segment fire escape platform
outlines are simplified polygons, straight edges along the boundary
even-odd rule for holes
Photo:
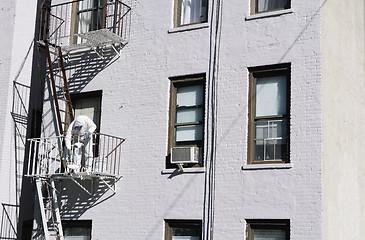
[[[99,172],[84,172],[72,173],[68,173],[64,172],[66,173],[56,173],[49,175],[46,176],[51,177],[56,180],[57,179],[61,180],[62,179],[69,179],[71,178],[85,180],[83,179],[89,180],[96,179],[94,178],[103,179],[112,179],[117,181],[123,176],[118,175],[105,173]]]
[[[81,34],[75,34],[83,40],[83,43],[66,45],[60,45],[62,51],[68,54],[74,51],[87,50],[94,50],[100,48],[113,48],[117,52],[116,48],[120,49],[124,47],[128,42],[128,41],[110,31],[106,29],[101,29],[89,32]],[[45,46],[45,42],[43,40],[39,40],[38,43]]]
[[[130,18],[131,8],[121,0],[113,0],[103,1],[103,5],[92,5],[96,3],[79,0],[73,0],[71,1],[62,3],[42,8],[41,17],[41,22],[46,24],[40,24],[38,43],[45,46],[46,41],[50,46],[57,47],[61,47],[62,51],[68,54],[73,51],[90,50],[94,51],[101,48],[112,47],[119,55],[119,51],[128,43],[129,35]]]

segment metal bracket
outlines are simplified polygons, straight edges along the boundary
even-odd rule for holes
[[[112,193],[116,193],[116,189],[115,184],[116,183],[114,179],[114,183],[111,187],[103,178],[100,178],[101,181],[112,191],[114,192]]]
[[[181,163],[176,164],[178,165],[179,171],[184,172],[183,164]]]
[[[87,190],[83,185],[82,187],[82,183],[81,185],[77,180],[72,177],[69,178],[75,183],[88,194],[91,196],[93,195],[93,179],[89,179],[91,180],[91,191]]]

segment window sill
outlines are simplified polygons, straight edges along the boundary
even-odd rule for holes
[[[170,169],[165,169],[161,171],[161,174],[171,174],[176,172],[183,173],[203,173],[205,172],[205,168],[203,167],[197,167],[193,168],[184,168],[184,171],[182,172],[178,170],[180,169],[176,168]]]
[[[174,33],[187,31],[201,29],[210,27],[208,26],[210,25],[206,22],[204,23],[200,23],[194,24],[183,26],[172,28],[168,30],[168,33]]]
[[[242,166],[241,170],[259,170],[276,169],[290,169],[294,166],[290,163],[279,163],[277,164],[250,164]]]
[[[294,13],[292,9],[285,9],[283,10],[271,11],[269,12],[259,13],[252,15],[246,17],[245,20],[247,21],[251,20],[264,18],[271,17],[279,16],[281,15]]]

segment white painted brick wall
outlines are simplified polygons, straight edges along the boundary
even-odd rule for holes
[[[0,196],[0,203],[14,203],[15,198],[15,189],[12,189],[14,182],[14,149],[12,145],[13,135],[14,134],[13,129],[9,125],[11,117],[10,113],[11,109],[12,91],[12,82],[10,78],[11,72],[12,55],[13,35],[14,30],[13,28],[15,20],[15,9],[16,1],[3,1],[0,5],[0,19],[3,23],[0,27],[0,31],[3,33],[0,39],[0,82],[2,87],[0,89],[0,134],[0,189],[2,193]]]
[[[0,27],[1,36],[0,39],[0,81],[1,85],[0,92],[0,167],[0,203],[16,205],[15,204],[19,203],[20,192],[17,192],[17,187],[19,188],[21,184],[22,164],[24,151],[24,147],[20,142],[20,138],[16,135],[16,131],[13,119],[11,115],[14,95],[13,88],[13,81],[24,84],[29,85],[32,63],[32,42],[34,34],[35,13],[36,1],[28,1],[22,2],[5,0],[0,2],[0,19],[2,23]],[[10,226],[5,216],[2,216],[4,212],[1,205],[1,211],[0,216],[3,221],[2,228],[2,234],[11,229],[6,229],[6,226]],[[12,224],[16,225],[16,220],[12,218]],[[15,217],[9,210],[8,214],[12,215],[11,218]],[[12,237],[3,235],[0,237]],[[15,146],[17,140],[19,145]]]
[[[239,1],[225,1],[223,6],[218,85],[217,147],[214,239],[245,239],[245,219],[260,218],[283,218],[291,220],[291,239],[321,239],[321,155],[320,63],[320,17],[315,15],[320,7],[319,0],[304,1],[292,0],[292,13],[280,16],[244,21],[249,14],[249,0]],[[103,90],[101,131],[128,139],[123,145],[122,173],[123,177],[117,184],[117,192],[113,197],[109,191],[99,199],[94,199],[79,192],[79,202],[69,202],[71,208],[79,203],[87,204],[93,203],[87,211],[81,215],[81,219],[93,219],[92,239],[150,239],[164,239],[163,219],[201,219],[203,215],[205,177],[203,173],[178,175],[160,174],[164,168],[167,149],[169,94],[169,77],[209,71],[209,27],[184,32],[168,33],[172,20],[172,1],[133,0],[129,3],[132,7],[131,42],[122,50],[121,57],[96,76],[82,91]],[[247,141],[247,131],[248,67],[280,63],[292,62],[291,90],[291,169],[255,170],[240,170],[246,161]],[[44,112],[45,134],[53,134],[50,115],[46,102]],[[65,181],[62,185],[67,190],[81,190]],[[71,193],[63,190],[63,194]]]

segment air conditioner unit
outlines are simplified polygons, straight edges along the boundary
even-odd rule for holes
[[[199,147],[174,147],[172,148],[171,149],[171,156],[170,160],[172,164],[176,164],[193,163],[199,163]]]

